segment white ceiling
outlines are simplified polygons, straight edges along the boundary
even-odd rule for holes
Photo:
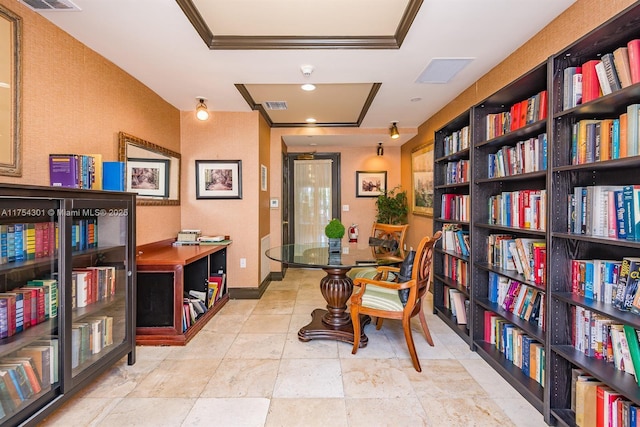
[[[82,11],[42,11],[43,16],[138,79],[179,110],[194,111],[197,97],[206,97],[209,110],[243,112],[252,110],[234,84],[299,84],[307,81],[300,71],[301,65],[310,64],[315,67],[311,79],[314,84],[381,82],[381,86],[360,126],[372,134],[355,137],[351,131],[340,143],[340,134],[316,138],[317,145],[336,145],[348,140],[350,145],[375,146],[392,121],[397,121],[402,135],[400,144],[415,134],[417,127],[534,35],[576,0],[424,0],[416,17],[400,49],[308,49],[264,50],[209,50],[175,0],[72,0]],[[420,84],[415,81],[432,59],[449,57],[476,58],[447,84]],[[289,145],[309,145],[311,138],[298,136],[285,139]],[[237,15],[237,26],[251,29],[251,22]],[[298,18],[292,14],[287,18],[293,21]],[[287,0],[294,4],[305,0]],[[226,0],[241,3],[249,0]]]

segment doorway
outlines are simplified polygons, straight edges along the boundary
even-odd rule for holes
[[[286,165],[283,169],[283,192],[287,201],[287,208],[283,208],[283,244],[296,243],[308,243],[325,241],[324,228],[331,218],[340,218],[340,153],[292,153],[286,155]]]

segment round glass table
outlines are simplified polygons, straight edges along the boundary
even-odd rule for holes
[[[329,253],[329,247],[327,243],[314,243],[310,244],[291,244],[272,248],[266,251],[266,257],[288,266],[297,267],[322,269],[327,275],[320,280],[320,290],[327,304],[325,309],[317,308],[312,313],[312,321],[307,325],[301,328],[298,333],[298,339],[305,342],[315,339],[332,339],[354,344],[353,328],[347,307],[347,303],[353,291],[353,281],[346,275],[352,268],[378,265],[370,248],[357,248],[355,244],[343,245],[339,253]],[[369,340],[364,333],[364,326],[370,322],[369,316],[364,316],[361,320],[362,330],[359,347],[365,347]]]

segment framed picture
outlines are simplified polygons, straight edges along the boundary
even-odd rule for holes
[[[413,194],[412,213],[418,215],[433,216],[434,198],[433,170],[434,152],[434,143],[432,141],[428,143],[418,147],[412,151],[411,156],[412,188]]]
[[[128,158],[126,165],[126,177],[127,191],[136,193],[141,196],[163,198],[169,198],[169,170],[170,164],[169,160],[160,159]]]
[[[356,171],[356,197],[377,197],[386,190],[387,182],[387,171]]]
[[[267,191],[268,186],[267,183],[267,168],[265,165],[261,165],[260,175],[261,181],[261,191]]]
[[[196,160],[196,199],[242,199],[241,160]]]

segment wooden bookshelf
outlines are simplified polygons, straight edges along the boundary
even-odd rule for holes
[[[191,290],[206,292],[208,279],[211,274],[226,273],[226,245],[193,245],[173,246],[174,238],[137,247],[136,261],[137,267],[137,314],[136,343],[140,345],[186,345],[202,328],[229,300],[228,288],[223,289],[217,301],[184,332],[182,324],[184,294]]]

